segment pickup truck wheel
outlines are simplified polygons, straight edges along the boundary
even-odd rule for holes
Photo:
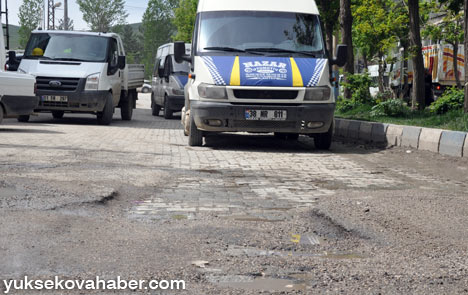
[[[20,122],[28,122],[30,118],[30,116],[28,115],[21,115],[16,119]]]
[[[52,111],[52,115],[54,119],[62,119],[64,115],[64,111]]]
[[[112,121],[113,114],[114,110],[113,103],[113,97],[111,93],[108,93],[106,101],[106,103],[102,112],[98,112],[97,116],[97,120],[99,125],[109,125]]]
[[[154,100],[154,97],[152,93],[151,101],[152,115],[155,116],[159,116],[159,115],[161,108],[159,105],[158,106]]]
[[[287,140],[295,141],[299,139],[299,134],[297,133],[288,133],[287,136]]]
[[[203,144],[203,132],[197,128],[193,117],[191,116],[190,115],[190,119],[189,138],[189,146],[202,146]]]
[[[4,114],[3,108],[0,104],[0,125],[2,121],[3,120]]]
[[[173,117],[173,111],[169,108],[169,104],[168,99],[169,98],[165,97],[164,102],[164,110],[163,108],[164,118],[167,119],[172,119]]]
[[[325,133],[318,134],[314,136],[315,147],[320,150],[329,150],[331,146],[333,133],[334,125],[333,123],[330,127],[330,129]]]
[[[275,138],[282,139],[282,140],[287,139],[287,134],[285,133],[279,133],[275,132],[274,135]]]
[[[121,103],[121,114],[122,120],[126,121],[130,121],[132,118],[133,113],[133,109],[134,101],[133,94],[129,93],[128,96],[127,100]]]

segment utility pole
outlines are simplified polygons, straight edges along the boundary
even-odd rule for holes
[[[47,29],[49,30],[53,30],[54,28],[55,10],[54,7],[54,0],[48,0],[48,22]]]
[[[64,0],[64,30],[69,30],[68,23],[69,22],[68,19],[68,0]]]
[[[3,33],[3,30],[5,30],[6,42],[6,48],[4,48],[8,50],[10,49],[9,36],[9,31],[8,12],[8,6],[7,1],[9,0],[4,0],[5,6],[4,4],[4,11],[2,8],[2,2],[3,0],[0,0],[0,15],[6,14],[5,15],[5,26],[2,24],[1,23],[2,33]],[[1,36],[3,39],[3,34],[2,34],[0,34],[0,38]],[[1,20],[1,16],[0,18]]]

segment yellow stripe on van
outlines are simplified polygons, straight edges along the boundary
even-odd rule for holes
[[[231,74],[230,83],[231,86],[240,86],[240,69],[239,56],[236,56],[233,66]]]
[[[301,73],[293,57],[290,58],[292,73],[292,77],[293,87],[302,87],[304,86]]]

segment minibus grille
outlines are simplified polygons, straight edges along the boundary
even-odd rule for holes
[[[268,99],[289,100],[296,99],[298,95],[298,91],[294,90],[242,90],[236,89],[233,91],[235,97],[239,99]]]
[[[69,78],[47,77],[37,77],[36,80],[38,90],[59,91],[67,91],[71,92],[75,91],[78,87],[80,79],[78,78]]]

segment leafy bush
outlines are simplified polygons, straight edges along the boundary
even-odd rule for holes
[[[342,99],[337,100],[336,104],[336,108],[339,112],[344,113],[348,112],[362,105],[363,104],[359,102],[354,100],[355,99],[346,99],[340,98]]]
[[[464,104],[464,90],[453,87],[445,91],[442,97],[441,97],[430,106],[430,112],[436,114],[444,114],[452,110],[458,110],[463,108]]]
[[[372,108],[370,115],[372,117],[386,116],[397,117],[403,116],[409,113],[411,109],[407,106],[405,102],[399,99],[391,99],[379,103]]]
[[[368,104],[372,105],[376,104],[370,94],[369,88],[372,84],[372,80],[370,76],[366,73],[367,74],[346,74],[347,81],[342,83],[344,87],[348,88],[350,91],[352,96],[351,98],[354,102],[358,102],[364,104]]]

